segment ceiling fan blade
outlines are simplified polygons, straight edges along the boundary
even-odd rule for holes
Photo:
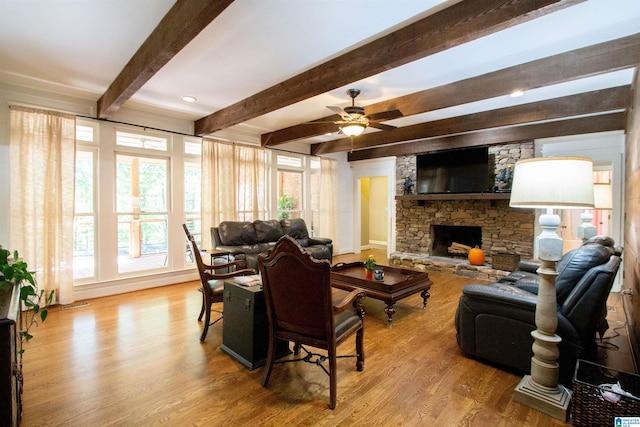
[[[335,113],[340,115],[343,120],[351,120],[351,116],[347,113],[341,108],[336,106],[328,106],[326,107]]]
[[[390,120],[398,118],[403,117],[403,113],[399,110],[397,109],[393,109],[395,110],[390,110],[369,115],[367,115],[367,118],[371,121],[383,121]]]
[[[371,127],[379,129],[385,131],[390,131],[396,129],[397,129],[397,127],[380,123],[373,122],[369,122],[369,127]]]

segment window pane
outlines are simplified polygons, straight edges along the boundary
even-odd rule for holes
[[[118,217],[118,273],[123,273],[160,268],[165,266],[167,262],[168,238],[168,218],[167,205],[168,193],[167,189],[168,163],[167,159],[159,159],[140,156],[117,155],[117,175],[116,189]]]
[[[293,157],[281,155],[277,155],[277,165],[280,166],[284,166],[300,168],[302,165],[302,159],[298,157]]]
[[[139,164],[139,206],[141,211],[146,212],[162,212],[167,211],[167,196],[166,192],[167,172],[166,161],[162,160],[156,161],[145,159]]]
[[[94,218],[90,215],[76,215],[74,221],[74,251],[73,266],[74,272],[73,276],[74,280],[87,279],[95,276],[94,239]]]
[[[142,135],[117,131],[116,134],[116,144],[122,146],[164,151],[167,151],[167,139],[165,138],[147,135]]]
[[[167,212],[167,161],[163,159],[158,159],[121,155],[117,155],[117,212]]]
[[[185,154],[197,155],[200,156],[202,151],[202,147],[201,143],[197,142],[184,141],[185,147],[185,151],[184,149]]]
[[[168,223],[168,215],[118,215],[118,273],[124,273],[161,268],[165,266],[167,261]]]
[[[303,176],[302,172],[278,171],[278,219],[296,218],[300,218],[300,212],[302,209],[302,202]]]
[[[93,152],[83,151],[76,151],[76,158],[75,185],[75,213],[93,213],[94,209],[94,169]]]
[[[77,125],[76,128],[76,139],[80,141],[94,142],[94,131],[93,127]]]
[[[186,212],[199,212],[201,208],[201,169],[199,165],[189,164],[185,164],[185,186],[184,193],[185,205],[184,207]]]
[[[201,169],[200,164],[188,162],[185,165],[184,203],[185,217],[185,223],[199,246],[202,244],[201,233],[201,218],[200,214],[201,208]],[[191,256],[187,256],[187,263],[193,263],[194,261]]]

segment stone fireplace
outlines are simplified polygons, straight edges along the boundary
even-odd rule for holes
[[[509,207],[508,194],[493,193],[476,195],[403,195],[402,188],[405,176],[415,177],[415,156],[397,157],[396,238],[396,254],[392,254],[391,261],[396,265],[404,265],[416,268],[425,268],[423,260],[430,257],[453,257],[445,252],[453,240],[472,247],[479,246],[485,253],[485,260],[486,269],[491,269],[492,254],[497,253],[519,254],[524,259],[533,257],[534,226],[535,214],[533,210],[517,209]],[[514,164],[519,159],[533,157],[533,142],[490,147],[490,156],[495,159],[495,168],[496,173],[509,164]],[[482,278],[495,279],[494,273],[473,276]],[[453,263],[457,265],[462,262],[459,258]]]
[[[448,256],[433,252],[433,248],[443,245],[438,240],[437,231],[446,226],[445,230],[466,230],[473,229],[480,234],[480,245],[461,242],[472,246],[478,246],[484,250],[486,262],[491,264],[491,254],[496,252],[518,254],[523,258],[531,258],[533,254],[534,227],[535,215],[533,210],[516,209],[508,207],[508,200],[434,200],[430,201],[410,200],[397,200],[396,205],[396,251],[433,256]]]

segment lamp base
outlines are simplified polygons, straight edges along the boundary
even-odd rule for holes
[[[567,421],[570,413],[569,409],[571,396],[571,392],[560,384],[556,387],[552,388],[539,385],[532,380],[530,375],[525,375],[515,389],[514,396],[515,401],[542,412],[555,418],[560,420]]]

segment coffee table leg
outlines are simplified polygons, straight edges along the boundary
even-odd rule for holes
[[[392,316],[395,314],[396,310],[394,307],[394,303],[389,301],[386,301],[386,306],[384,310],[388,317],[388,322],[387,326],[391,328],[392,322]]]
[[[428,290],[424,290],[421,292],[421,296],[423,299],[423,310],[425,309],[427,304],[427,300],[430,296],[430,294]]]

